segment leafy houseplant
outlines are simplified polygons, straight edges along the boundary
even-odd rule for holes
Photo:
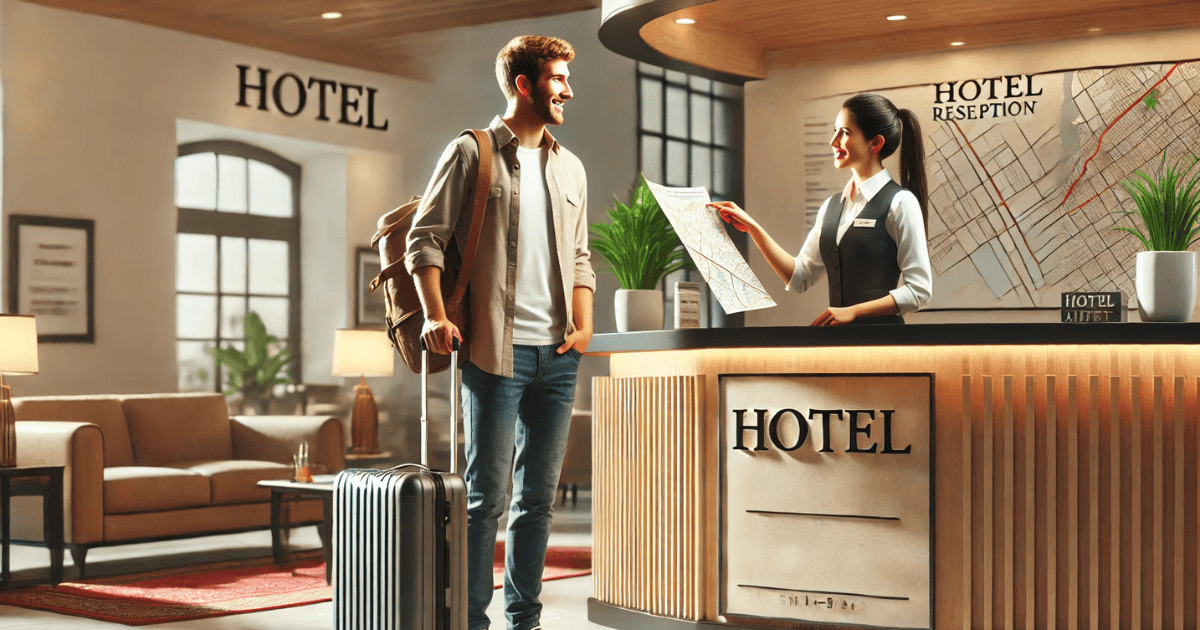
[[[289,350],[285,348],[272,355],[270,351],[271,344],[277,344],[279,340],[267,333],[266,328],[259,315],[252,311],[246,314],[244,320],[244,351],[231,347],[212,349],[217,361],[228,368],[228,389],[223,392],[227,395],[241,393],[244,404],[248,402],[255,406],[260,412],[264,412],[271,388],[278,384],[285,384],[293,382],[284,369],[294,358]]]
[[[656,330],[662,328],[663,298],[657,287],[662,278],[674,271],[694,266],[675,231],[651,192],[643,176],[639,176],[638,183],[627,205],[618,199],[607,213],[608,222],[592,224],[591,247],[607,262],[607,268],[601,270],[614,274],[622,287],[615,296],[616,320],[618,331],[639,330]]]
[[[1187,249],[1200,239],[1200,170],[1196,170],[1200,157],[1192,155],[1189,163],[1184,159],[1169,165],[1164,152],[1158,173],[1152,176],[1139,170],[1131,177],[1121,181],[1121,185],[1133,198],[1135,209],[1116,212],[1125,216],[1138,218],[1144,228],[1119,226],[1113,228],[1133,234],[1147,250],[1137,254],[1135,282],[1140,314],[1143,321],[1189,321],[1195,307],[1197,294],[1197,255]]]
[[[639,175],[639,182],[628,205],[614,199],[614,205],[607,213],[609,223],[597,223],[590,226],[593,233],[591,247],[608,263],[608,268],[603,270],[614,274],[624,290],[654,290],[664,276],[674,271],[693,266],[676,233],[651,192],[643,177]]]
[[[1121,185],[1132,197],[1136,205],[1134,210],[1119,211],[1118,214],[1138,217],[1146,230],[1121,226],[1114,228],[1132,234],[1140,240],[1147,251],[1185,251],[1200,238],[1200,171],[1192,172],[1200,161],[1200,157],[1191,156],[1191,163],[1183,167],[1184,159],[1168,166],[1164,152],[1157,178],[1153,177],[1139,170],[1131,177],[1121,181]]]

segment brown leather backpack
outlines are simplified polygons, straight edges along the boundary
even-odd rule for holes
[[[372,293],[381,285],[386,285],[385,299],[389,337],[408,367],[415,373],[421,372],[421,338],[424,316],[413,276],[408,273],[404,265],[407,235],[416,217],[421,198],[415,196],[409,202],[381,217],[371,245],[380,252],[382,271],[368,285]],[[491,183],[492,165],[492,148],[489,134],[483,130],[470,130],[479,145],[479,160],[472,204],[472,222],[466,246],[460,255],[456,236],[452,236],[445,249],[444,268],[441,277],[441,290],[448,318],[461,330],[465,338],[469,336],[469,312],[464,301],[478,244]],[[431,353],[429,357],[429,373],[436,373],[449,366],[449,355]]]

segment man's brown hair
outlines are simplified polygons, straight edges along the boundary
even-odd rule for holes
[[[536,84],[546,64],[559,59],[569,62],[575,57],[574,48],[567,42],[559,38],[527,35],[514,38],[499,52],[496,62],[496,71],[497,79],[507,98],[515,98],[517,94],[515,82],[518,76],[525,75],[532,84]]]

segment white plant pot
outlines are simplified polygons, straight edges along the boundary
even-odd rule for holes
[[[1136,291],[1141,321],[1158,322],[1190,322],[1197,300],[1197,253],[1188,251],[1177,252],[1161,251],[1138,252],[1136,259]]]
[[[615,313],[617,332],[650,331],[663,329],[664,299],[662,290],[633,290],[617,289],[615,296]]]

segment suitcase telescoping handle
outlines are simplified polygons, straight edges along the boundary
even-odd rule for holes
[[[452,341],[451,361],[449,370],[451,377],[450,418],[451,427],[450,438],[450,474],[457,474],[457,436],[458,412],[460,401],[460,389],[458,365],[459,340],[455,337]],[[423,337],[421,341],[422,355],[421,384],[422,391],[421,406],[421,464],[428,470],[429,463],[428,448],[429,441],[428,430],[428,401],[429,397],[428,378],[429,371],[428,360],[428,350]]]

